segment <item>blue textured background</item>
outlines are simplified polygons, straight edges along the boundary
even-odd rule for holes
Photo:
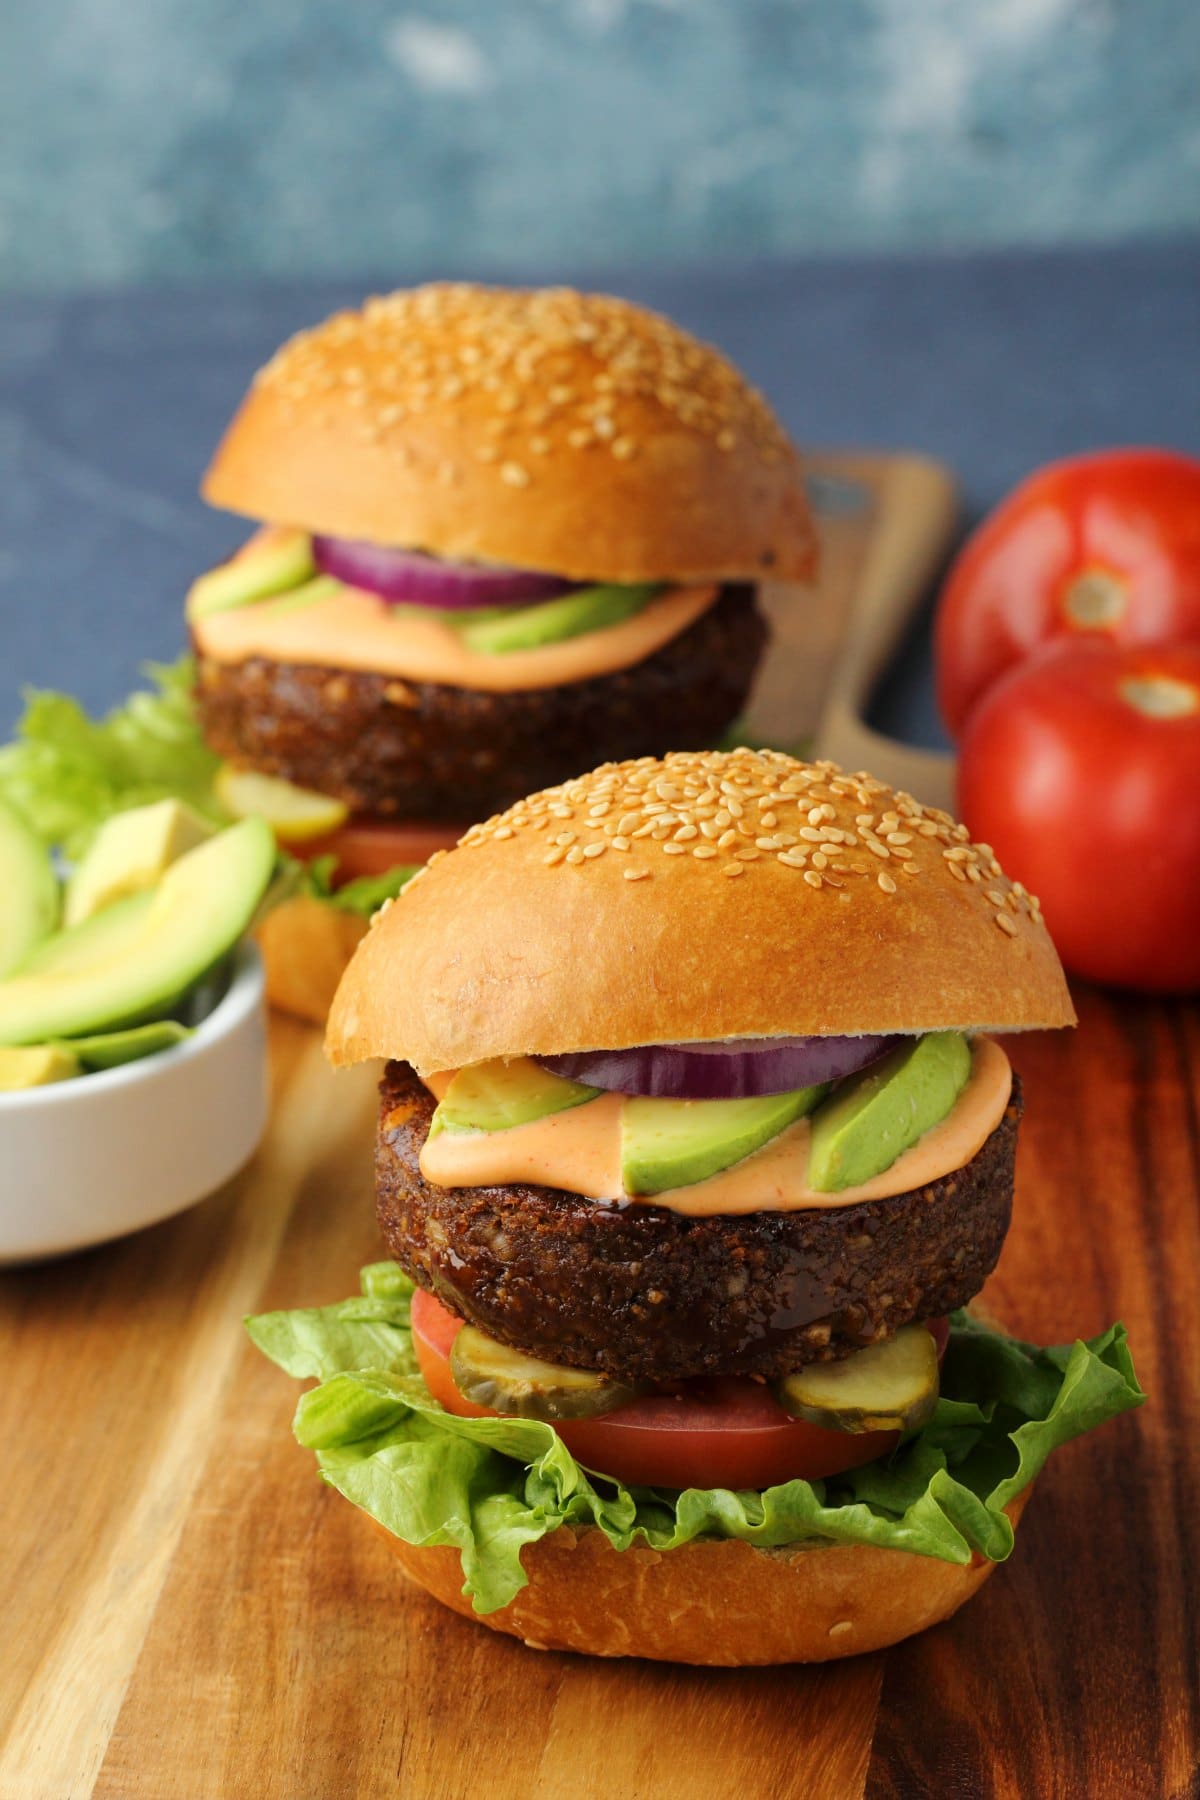
[[[1200,243],[1072,253],[909,259],[842,259],[648,275],[609,267],[601,277],[616,290],[662,308],[724,346],[767,391],[801,442],[925,450],[946,460],[962,480],[966,516],[978,514],[1039,460],[1107,442],[1161,442],[1200,454],[1196,372],[1200,364]],[[362,294],[363,281],[342,282],[0,302],[0,739],[17,713],[21,682],[67,689],[97,708],[113,704],[131,688],[143,658],[172,658],[183,644],[182,597],[190,580],[244,537],[245,524],[206,508],[195,492],[202,467],[253,371],[287,333]],[[878,695],[877,721],[894,734],[937,743],[926,620]]]
[[[807,253],[845,247],[1096,242],[1200,226],[1200,4],[1195,0],[430,0],[416,8],[375,0],[8,0],[0,8],[0,284],[29,289],[251,273],[286,275],[416,267],[598,270],[615,264]]]

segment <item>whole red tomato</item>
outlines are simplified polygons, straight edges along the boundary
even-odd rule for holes
[[[1041,900],[1047,924],[1067,968],[1102,983],[1160,992],[1200,990],[1200,643],[1155,647],[1126,647],[1081,639],[1046,651],[996,683],[970,715],[960,746],[957,807],[974,838],[991,844],[1009,877],[1018,878]]]
[[[957,738],[973,705],[996,679],[1053,639],[1100,633],[1119,643],[1159,643],[1200,638],[1200,461],[1160,449],[1125,449],[1083,456],[1048,466],[1021,484],[977,529],[953,565],[942,593],[935,636],[939,704],[948,730]]]

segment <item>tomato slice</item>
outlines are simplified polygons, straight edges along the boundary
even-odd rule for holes
[[[438,849],[452,849],[468,826],[409,820],[395,823],[357,816],[336,830],[288,848],[307,859],[330,855],[337,857],[335,887],[360,877],[384,874],[399,866],[425,863]]]
[[[900,1438],[895,1432],[852,1434],[826,1429],[792,1418],[779,1407],[765,1385],[744,1377],[713,1377],[683,1382],[674,1392],[647,1395],[600,1419],[564,1422],[556,1428],[570,1451],[589,1468],[631,1484],[664,1487],[759,1489],[794,1478],[814,1480],[857,1467],[889,1452]],[[421,1373],[433,1397],[448,1411],[463,1417],[497,1416],[465,1399],[454,1384],[449,1365],[450,1349],[463,1321],[423,1290],[414,1292],[411,1318],[414,1346]],[[941,1355],[949,1332],[945,1320],[930,1323]]]

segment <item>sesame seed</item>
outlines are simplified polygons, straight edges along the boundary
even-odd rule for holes
[[[845,900],[844,883],[874,874],[881,892],[895,893],[899,876],[917,877],[923,871],[911,848],[932,824],[941,854],[934,863],[961,885],[973,884],[1006,935],[1016,935],[1015,919],[1024,911],[1033,929],[1042,930],[1037,900],[1006,887],[993,858],[987,861],[952,820],[862,774],[844,778],[833,764],[800,765],[779,752],[742,750],[725,753],[689,752],[605,766],[591,774],[533,796],[471,830],[461,840],[466,848],[548,830],[536,850],[548,868],[565,861],[578,869],[596,860],[610,847],[627,855],[638,838],[650,837],[669,856],[693,855],[716,863],[723,873],[745,873],[748,864],[772,855],[785,869],[799,869],[811,888],[829,887]],[[870,855],[843,862],[842,847],[859,845]],[[588,843],[580,845],[574,819],[586,819]],[[873,813],[856,812],[864,794],[876,805]],[[891,828],[900,817],[913,826],[899,833]],[[764,832],[762,822],[769,815],[778,827]],[[638,880],[652,872],[622,869]],[[861,824],[864,817],[878,820],[878,828]]]
[[[522,488],[529,485],[530,477],[524,466],[512,461],[503,464],[500,469],[501,479],[510,486]]]
[[[744,864],[738,862],[734,862],[725,865],[722,870],[723,875],[730,878],[739,876],[744,873]]]
[[[650,871],[644,867],[626,868],[623,872],[624,879],[628,881],[637,881],[649,875]]]
[[[1009,914],[1005,912],[996,912],[995,917],[995,922],[1004,933],[1011,937],[1017,936],[1017,928]]]

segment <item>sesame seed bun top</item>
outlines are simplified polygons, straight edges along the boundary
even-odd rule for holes
[[[743,1037],[1058,1027],[1076,1022],[1063,972],[1034,897],[1003,875],[989,847],[970,843],[965,827],[869,777],[775,753],[740,750],[730,753],[684,753],[609,766],[528,799],[467,833],[455,850],[437,857],[374,922],[342,979],[330,1016],[325,1045],[338,1065],[380,1056],[407,1060],[423,1075],[492,1058]]]
[[[622,300],[561,289],[528,291],[438,283],[369,301],[291,339],[259,373],[214,458],[202,488],[210,503],[254,518],[466,560],[511,564],[582,580],[805,578],[814,566],[815,541],[795,450],[768,405],[725,358],[661,316]]]

